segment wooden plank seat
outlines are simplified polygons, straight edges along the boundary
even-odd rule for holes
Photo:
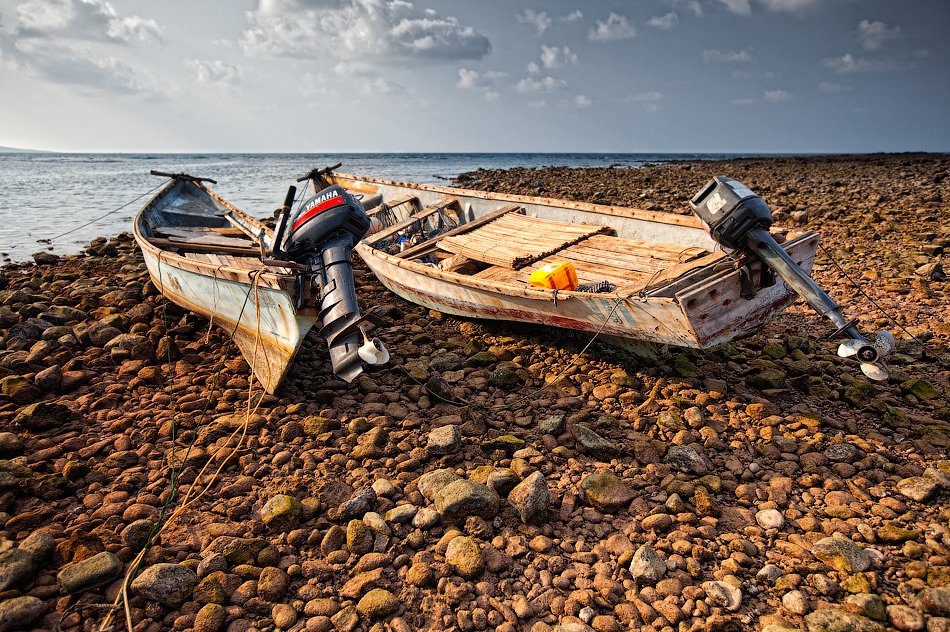
[[[402,252],[397,254],[398,257],[409,259],[430,253],[439,247],[441,240],[448,237],[470,232],[503,216],[510,213],[523,213],[523,207],[514,204],[504,206],[472,221],[440,234],[430,239],[409,248]]]
[[[580,284],[590,284],[607,281],[615,286],[614,293],[627,294],[661,285],[721,258],[723,253],[709,253],[701,248],[685,248],[671,244],[639,241],[605,235],[594,235],[518,270],[496,265],[472,275],[481,279],[512,283],[528,283],[531,272],[551,263],[565,262],[574,264]]]
[[[239,229],[230,227],[224,228],[192,227],[163,227],[155,229],[155,237],[166,238],[171,242],[186,244],[193,244],[213,246],[252,247],[256,245],[244,232]]]
[[[606,226],[575,224],[514,214],[507,214],[490,223],[465,234],[452,236],[442,239],[439,244],[440,249],[481,262],[513,269],[520,268],[597,234],[611,232],[611,228]]]

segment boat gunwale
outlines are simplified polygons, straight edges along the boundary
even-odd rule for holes
[[[483,191],[458,187],[430,184],[416,183],[336,172],[332,173],[330,180],[346,188],[343,184],[336,182],[336,179],[345,179],[355,182],[364,182],[452,195],[499,201],[547,206],[577,210],[605,215],[704,230],[702,223],[695,216],[644,210],[632,207],[613,205],[605,205],[555,198]]]
[[[184,181],[171,180],[140,209],[133,222],[133,235],[140,247],[156,257],[159,263],[166,263],[180,269],[189,269],[198,274],[224,280],[247,284],[254,282],[253,273],[263,269],[258,282],[276,290],[287,291],[283,284],[295,277],[293,273],[275,272],[262,262],[260,268],[251,269],[189,258],[159,247],[152,243],[142,230],[145,222],[145,213],[151,210],[161,211],[153,207],[166,196],[172,194],[172,189],[177,185],[185,185]],[[242,211],[210,189],[198,182],[188,181],[224,206],[230,212],[234,213],[243,220],[262,229],[267,234],[271,234],[270,230],[255,218]],[[240,278],[227,278],[221,273],[229,273]]]

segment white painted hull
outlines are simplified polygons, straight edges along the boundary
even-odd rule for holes
[[[300,312],[294,307],[292,299],[286,291],[261,284],[255,288],[252,284],[207,275],[175,267],[173,258],[149,248],[142,248],[146,264],[152,281],[162,294],[183,308],[210,319],[230,336],[233,332],[234,341],[267,392],[273,393],[285,375],[305,336],[317,320],[316,316]]]

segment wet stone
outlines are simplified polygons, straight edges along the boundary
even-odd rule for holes
[[[133,580],[131,587],[135,592],[148,599],[173,607],[180,605],[189,599],[198,581],[195,571],[180,564],[159,563],[147,568]]]
[[[426,448],[430,455],[447,455],[457,453],[461,448],[461,432],[459,426],[455,425],[446,425],[433,429],[429,434]]]
[[[813,555],[836,570],[855,573],[862,572],[868,569],[871,564],[871,558],[866,551],[849,539],[842,537],[828,537],[816,542],[812,549]]]
[[[600,473],[593,473],[585,477],[581,483],[579,489],[581,496],[585,502],[602,511],[612,513],[626,508],[636,495],[636,490],[623,480],[612,474]]]
[[[579,450],[584,453],[599,459],[607,460],[617,455],[618,451],[615,445],[586,426],[578,424],[573,427],[573,435]]]
[[[658,581],[665,575],[667,570],[665,562],[661,559],[657,552],[649,545],[642,545],[634,554],[630,566],[630,571],[636,581],[642,584],[654,584]]]
[[[445,522],[452,523],[460,523],[470,516],[477,516],[487,519],[491,519],[497,514],[499,507],[499,498],[496,492],[487,486],[463,479],[459,479],[444,487],[435,497],[435,507]]]
[[[884,632],[883,624],[864,617],[834,608],[826,608],[817,610],[805,616],[805,625],[807,632]]]
[[[43,601],[33,596],[21,596],[0,601],[0,632],[11,632],[15,630],[27,629],[42,616],[47,609]]]
[[[113,554],[109,552],[102,552],[64,567],[57,575],[57,580],[64,591],[71,594],[83,591],[108,582],[119,577],[124,569],[120,560]]]

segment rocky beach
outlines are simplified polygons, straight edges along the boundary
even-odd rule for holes
[[[348,384],[332,377],[321,338],[311,335],[277,397],[252,389],[247,365],[221,330],[167,302],[152,285],[131,236],[95,240],[78,256],[37,255],[35,263],[7,264],[0,275],[0,632],[21,630],[141,630],[476,631],[759,630],[950,632],[950,314],[943,258],[950,247],[950,156],[899,154],[677,162],[639,168],[479,170],[458,176],[458,186],[688,214],[687,200],[713,175],[730,175],[750,186],[772,206],[777,224],[818,231],[823,237],[813,276],[868,331],[889,328],[899,340],[887,383],[873,383],[835,353],[829,325],[800,302],[747,338],[706,351],[672,350],[668,356],[644,360],[597,342],[581,355],[590,335],[508,323],[459,320],[404,302],[367,274],[356,279],[362,306],[380,306],[388,324],[379,331],[394,360]],[[127,590],[127,610],[114,608],[131,566],[139,571]]]

